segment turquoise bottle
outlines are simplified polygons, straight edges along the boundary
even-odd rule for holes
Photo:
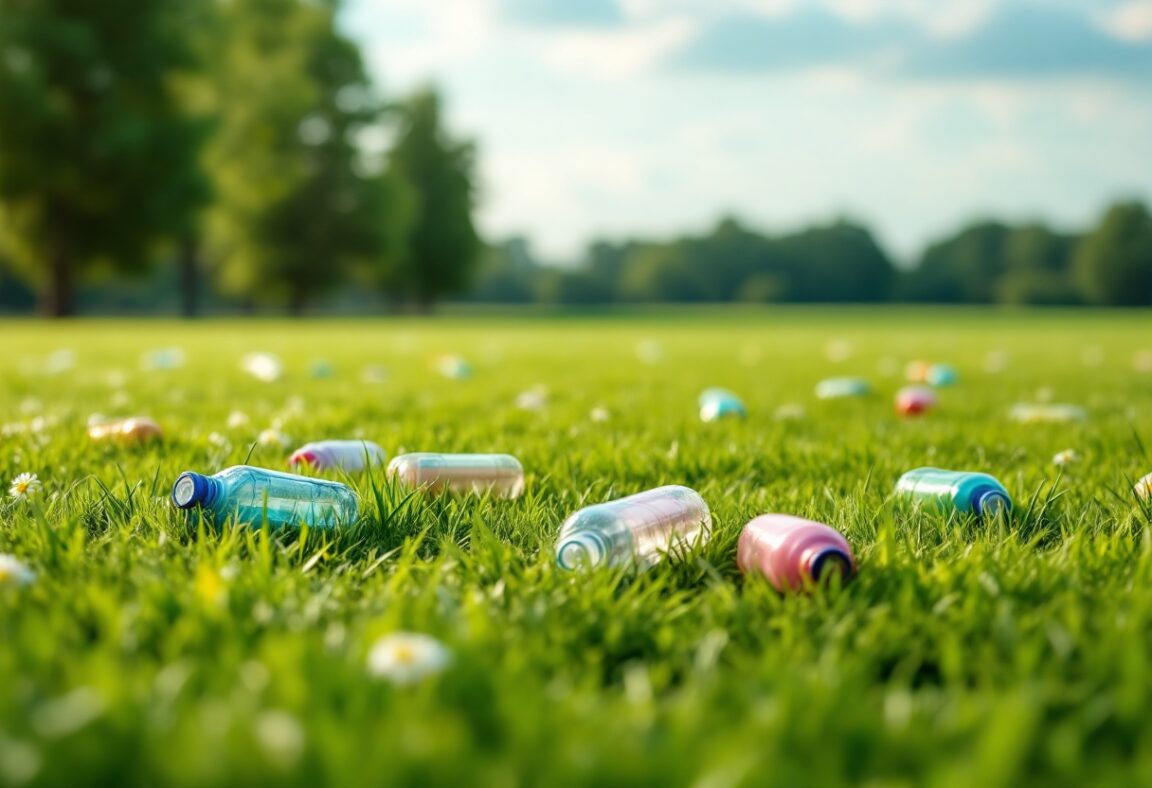
[[[305,524],[317,528],[328,528],[353,523],[357,517],[358,505],[356,494],[345,484],[248,466],[233,466],[211,476],[188,471],[181,474],[174,484],[171,496],[174,506],[186,510],[198,508],[211,512],[219,522],[232,516],[240,523],[259,526],[266,521],[270,527],[277,528]]]
[[[1010,495],[1004,486],[995,478],[987,474],[976,472],[953,471],[929,467],[913,469],[901,476],[896,486],[896,495],[908,500],[933,503],[943,511],[953,510],[983,518],[990,518],[1002,512],[1007,513],[1012,507]]]

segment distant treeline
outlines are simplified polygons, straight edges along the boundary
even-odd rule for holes
[[[341,0],[294,0],[37,2],[0,0],[0,310],[66,315],[78,312],[245,312],[315,308],[353,312],[427,308],[449,297],[496,303],[593,304],[644,302],[862,302],[907,301],[1063,304],[1152,304],[1152,221],[1141,203],[1118,203],[1084,234],[1061,233],[1039,224],[978,223],[930,246],[910,270],[899,269],[866,227],[847,221],[771,236],[729,218],[703,236],[593,243],[575,268],[541,264],[523,239],[485,245],[473,225],[476,148],[445,130],[439,99],[432,88],[396,100],[379,95],[356,44],[338,29]]]
[[[728,217],[707,234],[664,240],[597,241],[591,244],[579,264],[568,268],[541,264],[524,238],[511,239],[488,250],[481,264],[471,299],[478,302],[570,304],[577,305],[648,302],[907,302],[1063,305],[1152,305],[1152,217],[1140,202],[1120,202],[1108,209],[1096,226],[1083,233],[1064,233],[1037,223],[1013,225],[995,221],[980,221],[929,245],[912,268],[898,268],[866,227],[846,220],[781,235],[764,234]]]

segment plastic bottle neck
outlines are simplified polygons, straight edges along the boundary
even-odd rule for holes
[[[998,490],[991,488],[987,488],[977,491],[973,498],[973,510],[975,514],[983,518],[989,518],[994,517],[1002,513],[1006,514],[1011,509],[1011,502],[1008,497]]]
[[[609,552],[609,546],[601,535],[591,531],[580,531],[565,539],[557,548],[556,554],[559,567],[566,570],[575,570],[583,568],[593,568],[606,562]]]
[[[852,577],[852,562],[850,557],[840,549],[834,548],[827,548],[818,551],[811,555],[807,562],[808,575],[814,583],[818,584],[825,581],[838,573],[842,583],[846,582]]]

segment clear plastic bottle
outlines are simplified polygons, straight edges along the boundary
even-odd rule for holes
[[[93,441],[118,443],[123,445],[144,443],[162,438],[162,432],[158,424],[152,419],[145,417],[134,417],[123,419],[98,422],[89,426],[88,431],[89,436]]]
[[[850,545],[841,534],[828,525],[785,514],[764,514],[747,522],[739,538],[737,556],[738,567],[746,574],[763,574],[778,591],[797,590],[818,583],[833,572],[839,573],[842,582],[846,582],[855,574],[856,564]]]
[[[209,510],[220,520],[233,516],[241,523],[260,526],[266,519],[270,527],[296,526],[306,522],[310,527],[327,528],[353,523],[357,517],[358,505],[356,494],[345,484],[248,466],[232,466],[210,477],[190,471],[181,474],[174,484],[171,496],[175,506],[185,510],[197,507]]]
[[[702,392],[698,400],[701,420],[707,422],[715,421],[726,418],[744,418],[747,414],[744,404],[735,394],[727,390],[719,388],[710,388]]]
[[[326,440],[307,443],[295,451],[289,458],[289,465],[294,466],[303,464],[312,466],[318,470],[340,470],[352,473],[362,472],[368,465],[374,466],[383,464],[387,458],[386,452],[375,442],[363,440]]]
[[[871,385],[865,379],[850,377],[839,377],[822,380],[817,384],[815,392],[818,399],[833,399],[863,397],[871,394]]]
[[[631,563],[642,569],[655,564],[667,554],[704,544],[711,536],[712,523],[708,506],[697,492],[687,487],[672,485],[657,488],[616,500],[583,508],[571,515],[562,525],[556,549],[557,564],[565,570],[603,565],[616,566]]]
[[[897,482],[896,492],[900,497],[914,501],[933,502],[943,511],[953,510],[986,518],[1010,511],[1012,504],[1008,491],[997,479],[985,473],[956,471],[925,467],[906,472]]]
[[[435,494],[446,492],[464,493],[473,492],[481,493],[490,492],[499,498],[512,499],[521,495],[524,488],[524,473],[521,464],[515,457],[505,454],[468,454],[410,453],[395,457],[388,465],[387,474],[390,478],[396,478],[409,487],[420,488]]]

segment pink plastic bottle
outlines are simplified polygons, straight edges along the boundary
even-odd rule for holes
[[[802,589],[820,581],[826,574],[838,571],[844,583],[855,574],[856,566],[850,545],[839,532],[827,525],[786,514],[765,514],[748,521],[739,538],[737,559],[740,570],[746,574],[757,573],[764,575],[778,591]]]

